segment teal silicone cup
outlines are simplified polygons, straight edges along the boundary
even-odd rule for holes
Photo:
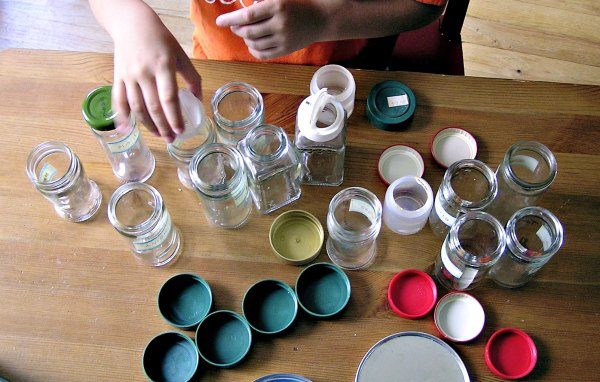
[[[200,356],[209,364],[217,367],[226,368],[233,367],[242,361],[249,352],[252,342],[252,335],[250,327],[245,319],[237,313],[230,311],[222,310],[211,313],[202,320],[198,326],[195,337],[196,343]]]
[[[342,269],[330,263],[317,263],[307,267],[299,274],[295,288],[299,304],[305,312],[314,317],[321,318],[326,318],[334,316],[341,312],[348,304],[351,293],[351,288],[349,279]]]
[[[195,344],[188,336],[175,332],[166,332],[158,335],[151,340],[147,345],[143,353],[142,360],[142,368],[147,378],[155,382],[185,382],[189,381],[193,378],[197,371],[199,363],[199,356]]]
[[[159,311],[163,318],[170,324],[176,327],[187,330],[195,328],[199,323],[210,311],[212,304],[212,293],[210,287],[206,281],[197,275],[186,273],[173,276],[164,283],[159,292],[157,301]]]
[[[249,288],[244,297],[242,304],[242,309],[244,316],[252,329],[259,333],[269,335],[277,334],[282,332],[291,326],[297,316],[298,308],[298,300],[292,288],[286,284],[277,280],[268,279],[257,282]]]

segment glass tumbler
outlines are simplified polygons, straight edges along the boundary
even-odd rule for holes
[[[119,186],[111,196],[108,207],[108,216],[111,223],[118,233],[127,239],[133,252],[139,260],[146,264],[158,267],[167,265],[177,258],[181,246],[179,232],[172,222],[170,215],[164,204],[162,197],[158,191],[153,187],[144,183],[132,182]]]
[[[381,228],[382,206],[375,194],[363,188],[357,187],[351,187],[341,191],[333,197],[330,203],[327,218],[327,226],[329,234],[326,245],[327,252],[332,262],[345,269],[354,270],[368,267],[374,261],[376,253],[376,240]]]
[[[563,228],[556,216],[546,209],[539,207],[527,207],[516,212],[510,219],[506,228],[507,244],[505,253],[490,271],[490,278],[503,287],[512,288],[523,286],[533,278],[534,274],[542,268],[562,246],[563,240]]]
[[[443,244],[433,270],[434,275],[441,284],[448,289],[461,291],[471,289],[483,278],[504,252],[506,241],[504,229],[497,219],[485,212],[475,211],[461,215],[456,221],[450,230]]]
[[[26,171],[30,180],[38,191],[48,200],[52,203],[57,214],[62,217],[73,222],[81,222],[91,218],[98,212],[102,199],[102,195],[96,183],[88,178],[79,159],[68,146],[60,142],[46,141],[35,147],[29,154],[26,165]]]
[[[426,223],[433,204],[433,193],[431,187],[424,179],[414,176],[405,176],[394,181],[388,188],[386,192],[383,208],[383,221],[389,229],[399,234],[408,235],[416,233],[422,229]]]

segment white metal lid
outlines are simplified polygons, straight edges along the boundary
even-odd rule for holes
[[[298,109],[297,116],[297,124],[300,131],[306,138],[316,142],[326,142],[331,140],[340,134],[344,126],[345,114],[344,108],[338,100],[333,96],[327,93],[327,88],[323,88],[316,93],[303,100]],[[335,118],[324,121],[322,120],[324,109],[330,103],[335,109]],[[329,126],[321,128],[316,125],[320,120]]]
[[[464,159],[475,159],[477,152],[477,143],[473,135],[463,129],[454,127],[448,127],[438,132],[433,139],[431,147],[431,152],[434,158],[439,165],[446,168],[458,161]]]
[[[422,177],[424,170],[424,162],[422,157],[416,150],[411,147],[403,145],[395,145],[384,150],[380,156],[378,163],[378,168],[379,176],[386,185],[389,185],[399,178],[406,176],[411,176]]]
[[[444,337],[452,341],[459,342],[466,342],[472,340],[480,334],[483,328],[485,321],[485,314],[483,308],[477,299],[466,293],[454,292],[448,294],[438,301],[434,314],[434,321],[437,328]]]

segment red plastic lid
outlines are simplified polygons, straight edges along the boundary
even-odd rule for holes
[[[493,333],[488,342],[485,349],[485,361],[490,370],[496,375],[505,379],[517,379],[522,378],[529,374],[533,369],[537,361],[537,349],[531,337],[523,331],[515,328],[504,328]]]
[[[437,288],[434,281],[429,275],[422,271],[414,269],[407,269],[395,275],[389,283],[387,295],[388,302],[393,311],[400,316],[405,318],[414,319],[422,317],[429,313],[436,303],[437,297]]]

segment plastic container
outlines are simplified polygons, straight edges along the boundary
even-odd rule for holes
[[[386,192],[383,208],[383,220],[388,228],[394,232],[399,234],[406,235],[414,234],[421,230],[426,223],[433,205],[433,193],[430,186],[424,179],[414,176],[405,176],[394,181],[388,188]]]
[[[349,119],[354,109],[355,94],[356,88],[354,79],[351,73],[345,68],[339,65],[327,65],[320,68],[314,73],[310,83],[310,91],[312,96],[317,93],[322,89],[326,88],[328,93],[336,98],[342,105]]]

